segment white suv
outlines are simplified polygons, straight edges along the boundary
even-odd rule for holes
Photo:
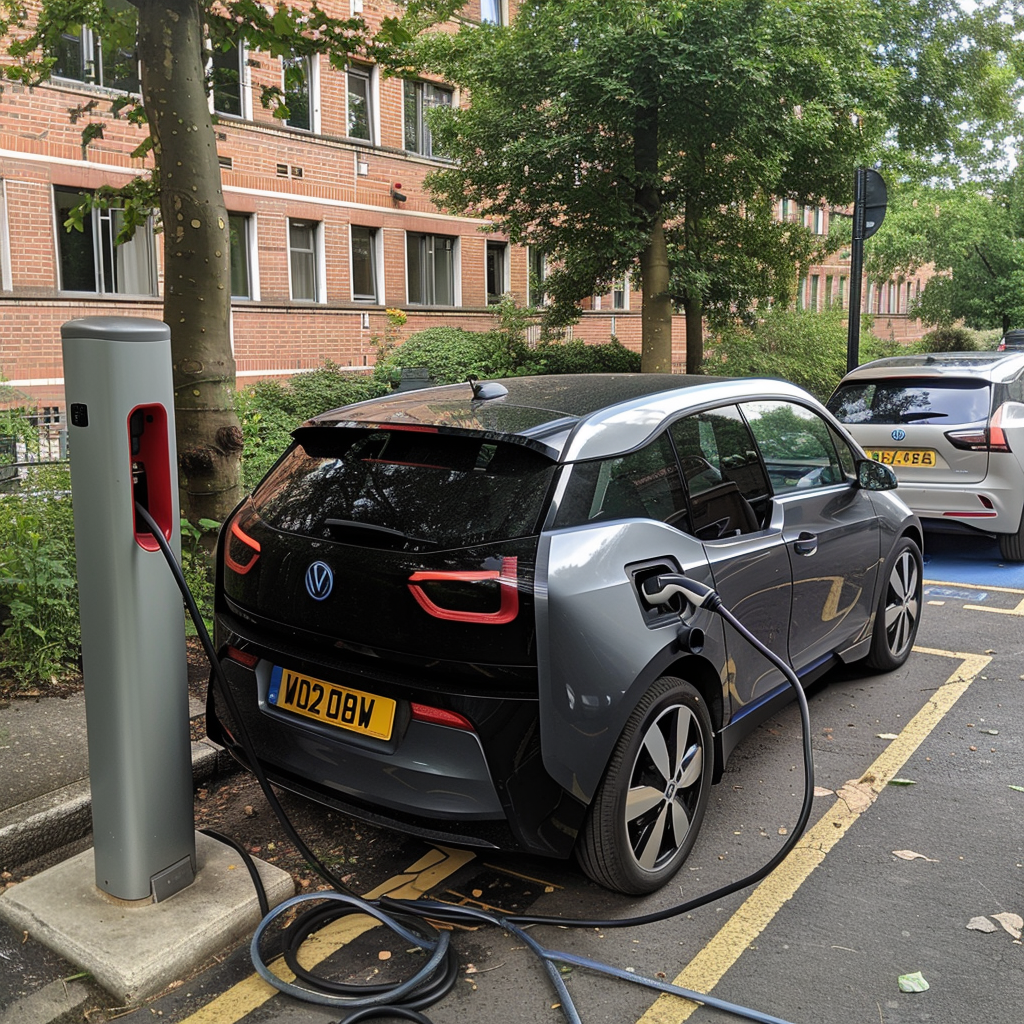
[[[924,520],[951,522],[997,536],[1003,558],[1012,561],[1024,561],[1024,357],[1022,352],[929,354],[897,357],[870,362],[848,373],[827,404],[830,411],[845,425],[870,458],[891,465],[899,479],[899,496]]]

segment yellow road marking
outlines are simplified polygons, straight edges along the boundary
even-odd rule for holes
[[[475,857],[471,852],[438,847],[431,850],[405,872],[390,879],[366,895],[367,899],[376,899],[386,894],[397,899],[415,900],[426,893]],[[217,997],[179,1024],[234,1024],[278,994],[278,990],[254,973]],[[334,922],[313,935],[303,944],[300,962],[309,970],[365,932],[380,925],[376,920],[365,916],[351,915]],[[275,974],[288,981],[294,981],[294,974],[281,962],[275,965]]]
[[[861,815],[853,811],[841,797],[804,835],[786,860],[758,886],[721,929],[674,980],[674,984],[699,992],[709,993],[750,944],[761,934],[782,907]],[[860,778],[878,795],[896,774],[989,662],[992,657],[916,647],[915,652],[960,660],[960,665]],[[681,1024],[691,1016],[699,1004],[669,995],[661,995],[636,1024]]]

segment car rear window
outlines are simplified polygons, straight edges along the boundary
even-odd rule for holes
[[[841,422],[852,424],[901,424],[905,423],[962,424],[985,422],[988,418],[990,407],[990,385],[984,381],[919,379],[906,378],[897,380],[857,381],[841,385],[826,405]]]
[[[252,500],[263,521],[279,529],[360,546],[415,551],[462,547],[532,535],[537,531],[556,464],[535,451],[511,442],[423,431],[391,429],[311,428],[299,431],[297,443],[257,488]]]

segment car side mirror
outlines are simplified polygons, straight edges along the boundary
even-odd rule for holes
[[[890,466],[868,459],[858,461],[857,466],[858,481],[861,488],[868,490],[879,491],[897,489],[898,481],[894,471]]]

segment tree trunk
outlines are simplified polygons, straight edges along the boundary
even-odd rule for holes
[[[195,524],[202,517],[222,522],[241,496],[240,475],[242,436],[234,409],[235,367],[230,341],[230,238],[215,137],[204,81],[204,20],[197,0],[133,0],[139,11],[139,54],[142,67],[142,96],[153,139],[164,233],[164,320],[170,326],[182,513]]]
[[[669,270],[666,240],[662,218],[658,214],[640,259],[643,300],[641,319],[642,331],[642,372],[672,373],[672,302],[669,292]]]
[[[686,374],[699,374],[704,359],[703,336],[703,307],[701,297],[688,292],[683,302],[686,324]]]

